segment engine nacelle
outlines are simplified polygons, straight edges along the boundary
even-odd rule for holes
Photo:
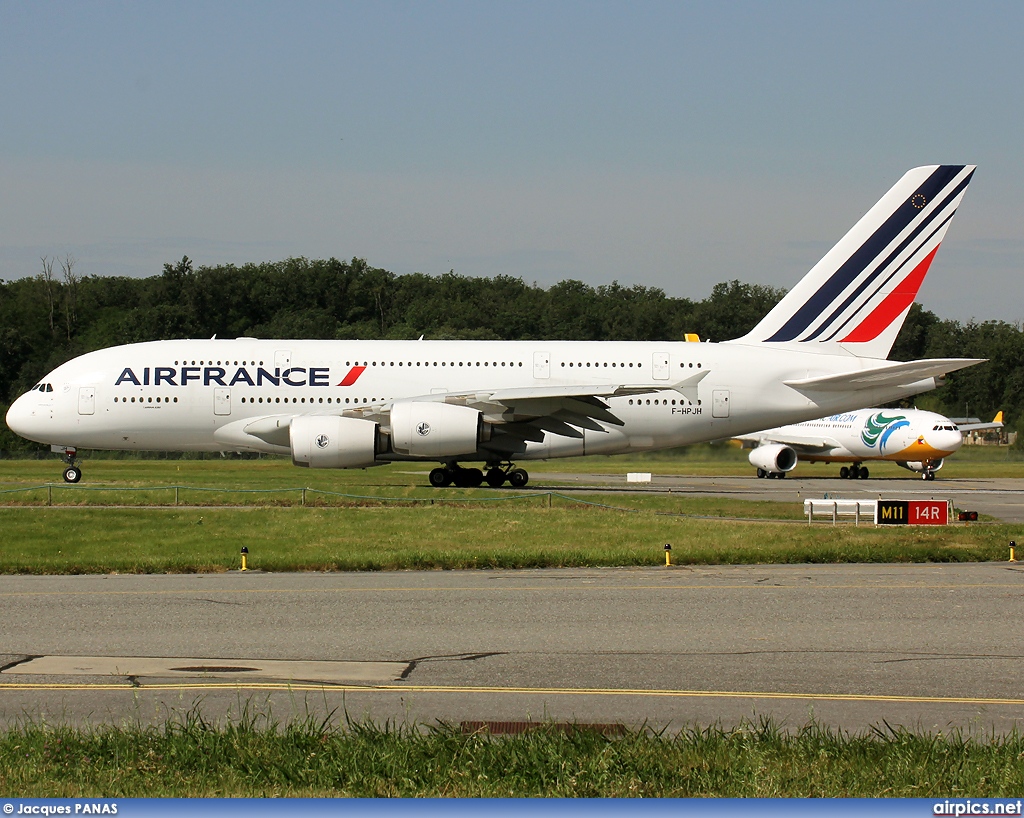
[[[482,439],[483,427],[482,414],[477,410],[465,406],[426,401],[406,401],[393,404],[390,412],[392,449],[399,454],[416,457],[433,458],[455,457],[475,453]]]
[[[292,419],[289,428],[289,439],[293,465],[314,468],[364,468],[375,464],[379,436],[378,425],[372,421],[356,418],[333,416],[299,416]]]
[[[899,466],[911,471],[919,473],[930,472],[934,472],[940,469],[945,461],[941,458],[936,460],[924,462],[918,461],[912,461],[908,462],[902,461],[897,461]]]
[[[752,465],[767,472],[774,473],[783,473],[791,471],[797,464],[798,459],[796,451],[792,448],[783,444],[774,443],[759,446],[751,451],[748,458]]]

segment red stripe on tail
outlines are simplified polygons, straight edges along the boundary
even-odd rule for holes
[[[856,327],[845,337],[840,339],[840,343],[862,343],[872,341],[912,304],[926,275],[930,265],[938,249],[938,244],[907,277]]]

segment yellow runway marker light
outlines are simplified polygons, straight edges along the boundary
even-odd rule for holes
[[[671,545],[667,543],[664,546],[665,558],[665,562],[666,566],[671,566]]]
[[[1016,562],[1015,555],[1015,545],[1016,545],[1015,541],[1009,541],[1009,562]]]
[[[248,549],[244,545],[241,549],[241,566],[240,571],[247,571],[247,561]]]

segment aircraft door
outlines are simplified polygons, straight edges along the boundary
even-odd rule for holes
[[[729,418],[729,405],[730,395],[729,390],[713,390],[712,396],[713,398],[712,416],[715,418]]]
[[[220,387],[216,387],[214,393],[214,415],[231,415],[230,388]]]
[[[550,377],[550,353],[546,352],[534,352],[534,377],[546,379]]]
[[[80,387],[79,391],[78,412],[81,415],[93,415],[95,412],[95,399],[96,387]]]
[[[654,353],[652,366],[653,378],[659,380],[668,380],[670,368],[669,361],[669,353]]]

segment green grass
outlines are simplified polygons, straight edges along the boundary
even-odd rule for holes
[[[0,792],[32,797],[525,797],[1018,797],[1024,783],[1024,740],[1017,734],[978,742],[962,735],[916,735],[903,730],[878,730],[854,736],[811,724],[796,732],[785,732],[769,721],[732,728],[691,729],[672,736],[637,730],[610,739],[597,730],[549,725],[513,736],[466,735],[453,725],[429,729],[348,723],[342,730],[309,720],[283,726],[249,716],[227,725],[209,725],[194,713],[160,726],[104,727],[82,730],[32,724],[0,734]]]
[[[429,569],[663,565],[663,543],[672,543],[675,564],[970,561],[1007,559],[1006,542],[1017,535],[1017,527],[997,525],[894,529],[887,527],[766,522],[748,523],[665,516],[648,512],[629,513],[596,507],[538,508],[534,505],[513,507],[422,506],[411,508],[115,509],[0,509],[3,543],[0,547],[0,573],[89,573],[216,572],[238,567],[241,546],[249,548],[249,568],[273,571]]]
[[[928,529],[798,523],[803,517],[801,504],[659,494],[624,493],[562,496],[538,491],[429,489],[419,466],[394,466],[363,471],[307,472],[277,458],[253,460],[91,460],[86,484],[21,491],[52,477],[54,461],[0,461],[0,490],[8,489],[1,512],[0,573],[209,572],[237,568],[241,547],[248,547],[250,568],[277,571],[652,565],[664,563],[663,544],[671,543],[676,564],[847,562],[961,561],[1006,559],[1006,542],[1019,536],[1015,526],[993,525]],[[313,486],[301,506],[303,480]]]

